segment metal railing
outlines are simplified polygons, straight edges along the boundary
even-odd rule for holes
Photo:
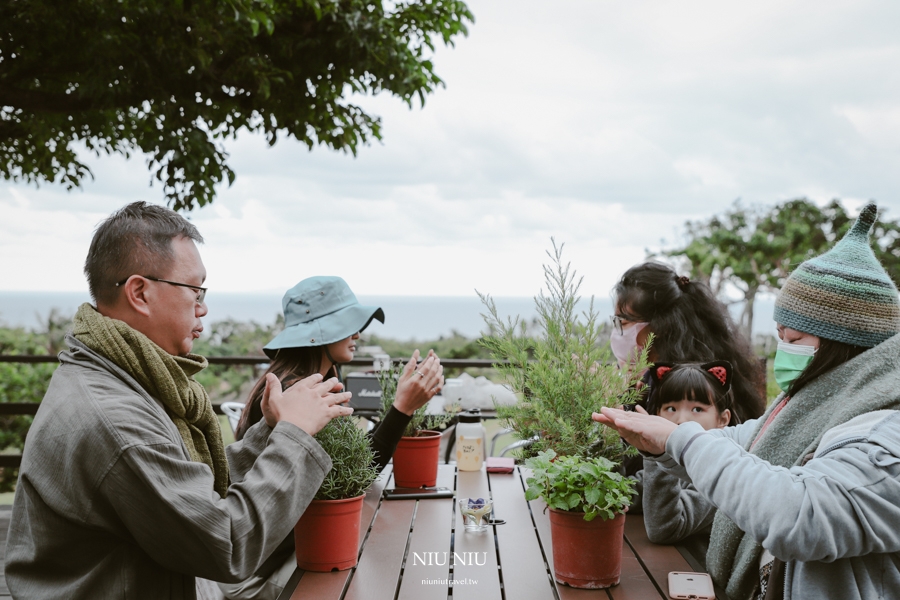
[[[207,359],[210,365],[258,365],[270,363],[268,356],[208,356]],[[508,361],[498,361],[490,359],[450,359],[442,358],[440,363],[447,368],[490,368],[495,365],[508,364]],[[0,362],[27,363],[53,363],[58,362],[57,356],[53,355],[0,355]],[[344,364],[350,366],[373,366],[373,358],[356,358]],[[404,363],[409,359],[399,358],[392,358],[395,364]]]
[[[231,366],[250,365],[265,365],[271,361],[267,356],[213,356],[207,358],[210,365],[227,365]],[[446,368],[490,368],[495,365],[508,363],[508,361],[496,361],[488,359],[441,359],[441,364]],[[40,402],[24,402],[8,403],[0,402],[0,416],[11,415],[35,415],[40,406]],[[59,361],[56,355],[0,355],[0,363],[21,363],[28,364],[55,363]],[[21,463],[22,455],[13,455],[0,455],[0,468],[17,468]],[[356,367],[373,366],[373,359],[355,358],[345,365]],[[212,405],[216,414],[225,414],[217,403]],[[395,359],[391,361],[396,364],[403,362],[407,359]]]
[[[269,358],[263,355],[253,356],[218,356],[206,357],[210,365],[263,365],[270,362]],[[462,369],[467,368],[490,368],[496,365],[507,365],[510,361],[499,361],[488,359],[441,359],[441,364],[446,368]],[[0,402],[0,416],[7,415],[35,415],[41,403],[6,403]],[[0,355],[0,363],[6,362],[19,363],[53,363],[58,361],[57,356],[53,355]],[[0,455],[0,467],[14,468],[20,466],[22,455]],[[356,358],[344,364],[355,367],[373,367],[373,358]],[[765,387],[766,357],[759,357],[759,365],[763,375],[760,391],[765,399]],[[218,404],[213,404],[214,411],[218,414],[225,414]],[[391,358],[394,364],[404,363],[406,359],[399,358]]]

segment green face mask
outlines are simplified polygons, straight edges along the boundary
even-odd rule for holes
[[[777,348],[774,363],[774,374],[776,382],[782,390],[786,392],[790,386],[810,364],[813,360],[816,349],[812,346],[790,344],[779,342]]]

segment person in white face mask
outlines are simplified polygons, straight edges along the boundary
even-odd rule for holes
[[[611,348],[621,367],[631,364],[652,333],[654,337],[649,353],[650,362],[704,363],[716,360],[727,360],[733,367],[733,386],[735,400],[730,425],[760,417],[765,407],[764,388],[764,373],[747,340],[739,333],[726,308],[714,295],[707,285],[679,275],[667,265],[650,261],[627,270],[613,290],[615,310],[612,320]],[[639,464],[628,470],[640,468]]]
[[[726,428],[707,431],[693,422],[676,424],[656,416],[606,409],[593,418],[612,427],[665,471],[692,483],[701,497],[716,508],[705,567],[732,600],[792,600],[830,598],[900,598],[900,382],[900,300],[896,286],[871,249],[869,237],[878,213],[874,203],[869,203],[846,236],[827,253],[804,262],[788,277],[776,302],[774,317],[781,340],[775,359],[775,378],[784,391],[761,418]]]

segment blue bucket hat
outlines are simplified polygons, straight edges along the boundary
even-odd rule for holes
[[[279,349],[288,348],[320,346],[339,341],[365,329],[374,318],[384,323],[384,311],[379,307],[361,305],[343,278],[331,276],[317,276],[305,279],[286,292],[282,301],[285,324],[285,329],[263,348],[267,356],[274,358]]]

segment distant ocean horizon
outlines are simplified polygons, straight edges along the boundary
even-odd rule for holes
[[[486,328],[481,314],[487,311],[477,296],[373,296],[359,295],[361,304],[380,306],[384,310],[386,317],[384,325],[375,320],[366,331],[381,338],[424,341],[451,335],[455,332],[467,337],[478,337]],[[0,325],[42,331],[51,311],[55,310],[64,317],[72,317],[81,303],[91,301],[87,292],[44,292],[0,291]],[[209,296],[207,301],[209,313],[203,320],[207,324],[228,319],[271,325],[281,311],[281,296],[277,294],[220,292]],[[501,317],[519,316],[528,321],[537,316],[532,297],[498,297],[494,299]],[[753,333],[775,335],[775,326],[772,320],[775,299],[764,297],[756,299]],[[595,308],[603,320],[613,311],[610,297],[595,298]],[[582,299],[579,308],[587,310],[589,296]],[[732,305],[733,314],[737,317],[742,306]]]

